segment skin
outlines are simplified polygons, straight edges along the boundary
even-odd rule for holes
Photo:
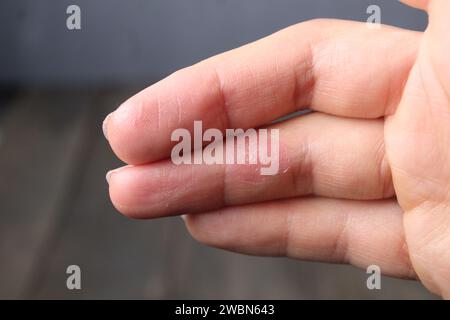
[[[424,34],[385,26],[374,31],[362,23],[331,20],[315,20],[295,25],[259,41],[211,58],[179,71],[132,97],[105,119],[104,130],[114,152],[128,165],[108,173],[110,196],[115,207],[126,216],[137,218],[152,218],[183,214],[188,229],[194,238],[208,245],[248,254],[286,256],[307,260],[347,263],[363,268],[373,264],[379,265],[383,273],[391,276],[419,279],[431,292],[450,299],[450,140],[450,36],[450,1],[445,0],[403,2],[429,12],[430,23]],[[175,128],[193,128],[193,120],[203,120],[203,128],[259,128],[282,116],[307,107],[317,112],[269,126],[280,129],[280,173],[275,176],[261,176],[249,165],[173,165],[169,159],[172,146],[170,135]]]

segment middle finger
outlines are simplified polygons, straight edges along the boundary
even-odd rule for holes
[[[127,216],[138,218],[151,218],[169,215],[207,211],[224,207],[313,194],[327,197],[360,200],[372,200],[392,197],[394,193],[390,170],[385,158],[383,131],[384,120],[370,120],[341,118],[319,113],[313,113],[270,126],[269,129],[280,129],[279,169],[276,175],[260,175],[261,164],[218,164],[176,165],[169,160],[144,165],[123,167],[109,174],[110,194],[115,207]],[[249,152],[249,150],[239,150],[236,152]],[[247,158],[254,156],[247,154]]]

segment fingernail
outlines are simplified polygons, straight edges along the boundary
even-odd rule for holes
[[[133,167],[133,165],[127,165],[122,167],[121,167],[111,170],[108,172],[107,172],[106,176],[106,180],[108,183],[109,184],[111,177],[113,174],[117,173],[122,170]]]
[[[106,175],[106,180],[109,185],[110,179],[110,178],[114,170],[110,170],[112,171],[108,171]]]
[[[104,120],[102,124],[102,128],[104,136],[105,136],[106,140],[108,140],[107,127],[108,119],[109,119],[111,114],[108,114]]]

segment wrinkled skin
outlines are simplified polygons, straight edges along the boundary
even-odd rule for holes
[[[183,213],[189,231],[198,240],[209,245],[249,254],[287,256],[299,259],[348,263],[364,268],[372,264],[379,265],[383,273],[393,276],[418,279],[431,291],[445,298],[450,296],[450,0],[421,1],[405,0],[407,4],[429,11],[430,23],[425,33],[419,33],[389,27],[373,30],[361,23],[329,20],[316,20],[293,26],[254,43],[211,58],[176,73],[132,97],[105,119],[104,130],[114,152],[129,165],[108,173],[111,198],[116,208],[125,215],[136,218],[154,218]],[[308,106],[316,112],[270,126],[280,129],[281,170],[277,176],[261,177],[253,167],[244,165],[174,165],[170,160],[170,133],[177,128],[191,128],[194,120],[202,120],[204,127],[223,129],[260,127],[281,116]]]

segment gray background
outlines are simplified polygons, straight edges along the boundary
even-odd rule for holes
[[[314,263],[278,258],[244,256],[206,247],[196,242],[189,236],[181,219],[177,217],[147,221],[135,221],[119,215],[110,203],[105,175],[108,170],[122,165],[113,155],[101,131],[102,119],[121,102],[138,90],[160,79],[175,70],[209,56],[259,38],[287,26],[307,19],[329,17],[366,21],[368,4],[378,4],[382,9],[382,22],[419,30],[426,26],[426,15],[392,0],[72,0],[0,0],[0,298],[63,299],[133,298],[246,299],[324,299],[435,298],[417,282],[383,277],[381,291],[369,291],[366,286],[366,272],[349,266]],[[82,11],[82,31],[66,30],[66,9],[69,4],[79,4]],[[66,267],[72,264],[80,265],[82,272],[82,291],[69,291],[66,287]]]
[[[426,24],[426,17],[422,12],[407,7],[395,0],[70,0],[2,0],[0,4],[0,37],[1,41],[0,58],[0,83],[9,84],[56,85],[140,85],[153,82],[175,70],[216,53],[227,50],[262,37],[282,28],[304,20],[322,17],[348,19],[365,21],[367,17],[366,10],[370,4],[378,4],[382,9],[382,23],[422,30]],[[82,11],[82,31],[69,31],[66,27],[66,9],[69,4],[78,4]]]

